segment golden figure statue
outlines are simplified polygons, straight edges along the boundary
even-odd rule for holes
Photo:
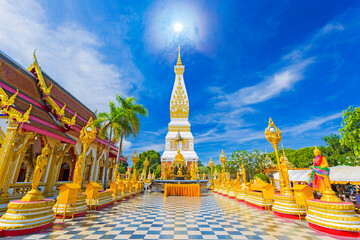
[[[179,148],[177,151],[176,157],[175,155],[174,165],[177,165],[179,163],[185,163],[185,160],[182,154],[181,155]]]
[[[168,180],[169,174],[169,167],[166,165],[165,164],[164,171],[164,180]]]
[[[285,182],[285,188],[283,189],[289,189],[291,188],[290,185],[288,170],[288,165],[285,161],[283,154],[280,158],[279,170],[281,171],[283,178]]]
[[[126,174],[126,178],[129,179],[130,179],[131,173],[130,172],[130,168],[128,168]]]
[[[116,164],[114,168],[113,177],[114,175],[113,180],[113,182],[116,182],[118,176],[120,175],[118,171],[118,164]]]
[[[36,165],[33,176],[32,184],[32,188],[22,199],[22,201],[39,201],[43,200],[43,198],[41,192],[37,188],[40,182],[42,176],[48,163],[48,156],[50,153],[50,149],[48,145],[46,145],[46,147],[42,149],[42,153],[41,155],[37,157]]]
[[[314,189],[320,191],[323,195],[321,199],[322,201],[333,202],[341,202],[341,201],[336,195],[334,191],[332,190],[329,176],[330,172],[330,169],[326,158],[322,156],[320,151],[316,146],[313,152],[315,156],[314,161],[313,159],[313,164],[314,165],[309,168],[313,171],[310,173],[309,186],[313,186]]]

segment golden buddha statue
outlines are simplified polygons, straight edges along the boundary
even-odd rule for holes
[[[326,158],[322,156],[320,151],[316,146],[313,152],[315,156],[314,160],[313,161],[313,165],[309,168],[313,171],[310,174],[309,182],[309,186],[311,186],[316,190],[320,191],[323,195],[321,199],[322,201],[333,202],[341,202],[341,201],[336,195],[334,191],[332,190],[329,176],[330,174],[330,169]]]
[[[177,164],[181,163],[185,164],[185,160],[182,154],[181,155],[179,148],[177,151],[176,157],[175,155],[174,165],[179,165]]]
[[[32,188],[22,199],[22,201],[39,201],[43,200],[43,198],[40,190],[37,189],[43,174],[48,163],[48,156],[50,153],[50,149],[48,145],[46,145],[46,147],[42,149],[42,153],[41,155],[37,157],[36,165],[33,176],[32,184]]]

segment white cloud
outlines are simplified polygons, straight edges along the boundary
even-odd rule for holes
[[[344,30],[346,28],[341,24],[337,23],[335,24],[328,24],[324,27],[321,29],[321,33],[325,34],[335,30],[340,31]]]
[[[51,16],[47,16],[47,12],[37,2],[31,1],[1,1],[0,7],[0,49],[25,67],[29,66],[33,61],[33,50],[37,49],[38,62],[44,71],[67,90],[94,111],[98,106],[100,111],[107,110],[109,100],[114,98],[115,94],[120,94],[127,95],[132,89],[134,84],[141,84],[143,77],[132,61],[131,51],[128,45],[121,43],[121,47],[117,50],[125,59],[129,59],[121,69],[113,64],[106,62],[105,56],[101,53],[99,49],[102,45],[101,38],[75,22],[70,22],[62,23],[56,26],[50,26],[49,20]],[[132,72],[132,78],[125,72]]]
[[[322,117],[316,117],[310,120],[298,125],[282,129],[284,133],[288,133],[294,135],[298,135],[307,132],[307,131],[319,129],[323,124],[342,117],[342,113],[340,112],[341,113],[337,113]]]
[[[303,79],[303,73],[306,67],[314,62],[314,58],[307,58],[309,59],[302,60],[285,67],[277,72],[273,75],[265,80],[253,86],[249,87],[242,88],[235,92],[231,94],[225,95],[222,99],[217,105],[222,106],[227,105],[233,107],[239,107],[257,103],[263,102],[277,96],[284,91],[288,91],[292,89],[294,84],[299,81]]]

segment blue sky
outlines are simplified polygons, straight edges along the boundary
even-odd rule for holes
[[[181,44],[182,60],[185,70],[184,76],[190,103],[189,119],[195,139],[195,149],[201,161],[207,163],[211,156],[217,162],[222,148],[228,155],[235,150],[273,150],[263,134],[270,116],[283,133],[283,142],[285,147],[297,148],[324,144],[321,137],[337,132],[341,124],[341,111],[350,105],[359,106],[360,99],[358,95],[360,71],[360,3],[356,1],[229,1],[160,1],[61,1],[3,1],[0,7],[0,49],[25,67],[32,63],[32,52],[36,48],[41,68],[92,109],[107,110],[108,103],[117,93],[126,96],[134,96],[149,109],[149,118],[142,120],[141,132],[136,140],[130,139],[126,143],[125,155],[134,151],[152,149],[163,151],[169,117],[169,102],[174,79],[173,67],[177,57],[177,45]],[[182,22],[185,28],[179,35],[173,31],[174,22]]]

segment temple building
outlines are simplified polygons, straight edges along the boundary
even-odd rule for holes
[[[72,182],[75,164],[82,150],[82,145],[79,139],[80,132],[90,119],[96,120],[96,115],[45,73],[40,69],[34,53],[35,62],[27,69],[23,67],[0,51],[0,119],[0,215],[5,211],[9,202],[23,197],[31,188],[31,184],[37,157],[41,154],[42,150],[47,145],[50,149],[47,165],[39,185],[44,197],[55,197],[59,191],[58,187],[65,183]],[[105,161],[107,150],[107,139],[102,140],[97,136],[87,151],[83,167],[83,175],[82,188],[91,181],[102,183],[105,173]],[[112,142],[110,150],[107,182],[112,182],[112,177],[118,150]],[[127,161],[122,157],[121,160]]]
[[[198,156],[194,150],[194,138],[190,130],[190,124],[188,120],[189,110],[189,101],[184,81],[183,73],[185,67],[182,65],[180,53],[180,45],[179,47],[178,57],[176,66],[174,66],[175,78],[170,103],[170,116],[171,120],[168,126],[168,132],[165,139],[165,150],[161,156],[162,172],[163,174],[166,164],[170,169],[172,165],[178,150],[179,149],[185,160],[186,164],[189,169],[193,161],[197,165],[198,160]]]

